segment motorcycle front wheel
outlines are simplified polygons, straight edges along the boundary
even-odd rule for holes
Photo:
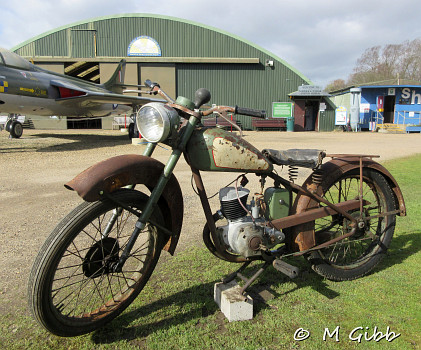
[[[90,203],[85,202],[77,207],[61,221],[45,242],[36,259],[30,275],[28,290],[29,307],[36,320],[51,333],[61,336],[75,336],[91,332],[99,328],[119,315],[133,301],[143,288],[150,277],[158,261],[163,243],[163,238],[154,225],[149,222],[140,234],[121,272],[115,272],[112,267],[119,259],[132,233],[138,218],[134,213],[119,207],[113,201],[105,200]],[[145,194],[132,190],[121,190],[113,194],[118,202],[124,204],[140,214],[149,198]],[[151,218],[151,222],[164,222],[162,215],[157,208]]]

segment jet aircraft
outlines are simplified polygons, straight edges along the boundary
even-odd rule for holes
[[[113,114],[126,113],[135,106],[139,106],[151,102],[162,102],[162,100],[137,96],[123,95],[125,87],[124,82],[125,60],[121,61],[116,70],[109,80],[102,84],[98,84],[73,77],[45,70],[31,63],[14,53],[0,47],[0,113],[8,113],[9,117],[5,129],[10,132],[11,136],[18,138],[22,135],[22,125],[17,119],[17,115],[21,114],[47,116],[103,117]]]

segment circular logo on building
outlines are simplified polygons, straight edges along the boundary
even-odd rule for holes
[[[132,40],[128,48],[128,53],[127,51],[128,56],[161,56],[161,49],[157,41],[151,37],[147,36],[140,36]]]

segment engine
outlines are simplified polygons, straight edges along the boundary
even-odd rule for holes
[[[221,242],[225,244],[229,250],[236,254],[246,257],[251,257],[261,255],[262,251],[270,249],[283,242],[285,238],[283,232],[266,226],[265,224],[269,219],[273,219],[269,211],[264,212],[261,216],[261,209],[258,203],[252,199],[250,205],[246,205],[250,190],[243,187],[226,187],[220,190],[219,195],[221,206],[221,213],[228,221],[227,225],[217,227],[217,233]],[[274,196],[273,193],[279,193],[279,191],[265,190],[265,208],[270,208],[271,204],[271,200]],[[277,200],[278,207],[282,205],[281,200]],[[266,192],[270,193],[267,197]],[[289,205],[288,203],[284,203],[284,205]]]

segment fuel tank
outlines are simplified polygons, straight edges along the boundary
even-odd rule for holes
[[[204,171],[239,172],[270,173],[273,169],[273,165],[262,153],[249,143],[235,134],[224,130],[220,128],[200,128],[195,130],[187,145],[185,153],[187,162],[193,167],[199,170]]]

